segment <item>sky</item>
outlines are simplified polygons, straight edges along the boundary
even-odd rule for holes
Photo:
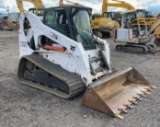
[[[160,1],[160,0],[122,0],[125,1],[133,5],[135,8],[140,9],[147,9],[147,10],[152,12],[153,14],[160,13],[160,2],[157,1]],[[92,7],[93,11],[93,13],[101,13],[102,0],[81,0],[80,2],[77,0],[71,0],[69,1],[77,2],[83,5],[90,7]],[[18,12],[18,9],[16,4],[16,0],[0,0],[0,13],[7,13],[7,6],[9,9],[10,14],[12,12]],[[59,0],[42,0],[45,6],[45,7],[58,6],[58,4]],[[32,4],[27,2],[23,2],[23,3],[25,10],[27,10],[32,7],[34,6]],[[109,11],[125,11],[125,9],[115,8],[109,8],[108,12]],[[112,0],[108,0],[109,2]]]

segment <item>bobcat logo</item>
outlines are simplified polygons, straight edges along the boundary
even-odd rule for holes
[[[76,47],[77,46],[73,47],[75,46],[71,46],[70,50],[75,51]]]

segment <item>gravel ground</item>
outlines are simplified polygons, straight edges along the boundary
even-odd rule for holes
[[[133,54],[129,53],[117,52],[114,50],[115,44],[110,38],[108,41],[111,45],[111,54],[112,66],[117,69],[126,68],[130,66],[134,67],[152,84],[157,87],[157,90],[152,91],[152,95],[146,95],[142,102],[141,100],[132,110],[128,110],[128,114],[122,114],[125,118],[124,120],[120,120],[116,118],[113,118],[103,113],[81,106],[82,95],[79,96],[71,100],[65,100],[57,97],[45,92],[28,87],[19,83],[17,77],[18,55],[18,38],[16,32],[0,32],[0,127],[160,127],[160,94],[159,90],[160,76],[160,65],[160,61],[159,56],[154,56],[150,54],[145,55],[139,54]],[[86,114],[86,118],[82,117]]]

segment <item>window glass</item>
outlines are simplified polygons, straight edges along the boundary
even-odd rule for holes
[[[49,11],[46,13],[45,24],[50,27],[56,30],[64,35],[68,36],[69,38],[70,36],[70,32],[69,30],[67,18],[65,10],[56,10],[58,11],[54,10],[56,11],[50,10],[52,11]]]
[[[92,46],[95,45],[93,40],[91,27],[90,22],[89,16],[87,11],[83,10],[79,10],[73,17],[73,22],[76,28],[77,34],[77,41],[82,43],[84,47],[88,46]]]
[[[43,16],[44,12],[44,10],[42,9],[38,9],[38,16]],[[29,12],[36,14],[36,9],[34,8],[30,9],[29,8]]]
[[[129,13],[124,16],[125,20],[126,21],[131,22],[136,19],[136,13]]]
[[[57,16],[55,12],[56,11],[48,11],[46,14],[46,20],[45,18],[46,22],[45,21],[46,25],[56,30],[58,30],[57,21],[57,17],[56,19]]]

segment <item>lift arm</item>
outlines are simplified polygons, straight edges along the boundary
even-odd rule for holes
[[[36,9],[36,13],[38,13],[38,8],[44,8],[44,4],[43,4],[42,0],[16,0],[18,8],[20,12],[20,13],[24,12],[23,2],[28,2],[32,3],[35,7]]]
[[[111,0],[117,2],[115,3],[108,3],[108,0],[103,0],[102,7],[102,16],[104,12],[107,12],[109,6],[110,7],[117,7],[124,8],[128,10],[135,10],[135,8],[130,4],[123,1],[113,0]]]

